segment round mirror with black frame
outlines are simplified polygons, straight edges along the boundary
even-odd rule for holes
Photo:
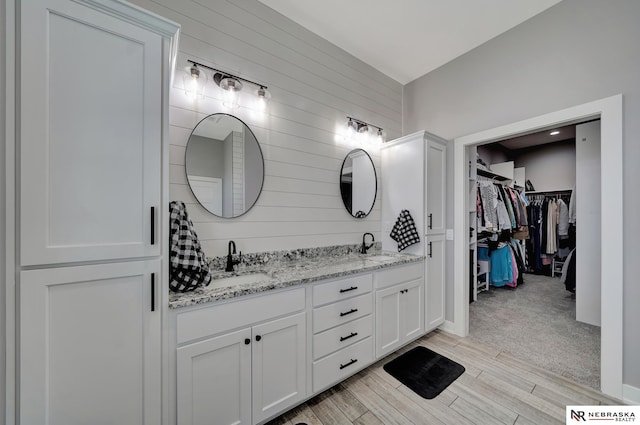
[[[346,209],[354,218],[365,218],[371,211],[375,202],[377,190],[377,178],[375,168],[372,160],[368,153],[362,149],[355,149],[348,153],[343,162],[340,175],[340,186],[341,196]]]
[[[262,152],[256,137],[249,127],[241,120],[234,116],[222,113],[216,113],[206,117],[197,124],[190,135],[185,151],[185,169],[189,186],[196,199],[206,210],[219,217],[231,218],[243,215],[255,204],[262,190],[264,179],[264,164]]]

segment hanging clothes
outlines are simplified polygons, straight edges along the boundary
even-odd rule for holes
[[[489,274],[490,282],[493,286],[499,287],[513,282],[514,280],[513,270],[511,256],[511,248],[506,244],[491,252],[490,259],[490,270]]]

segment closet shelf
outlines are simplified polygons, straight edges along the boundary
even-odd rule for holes
[[[498,180],[499,181],[507,181],[511,180],[511,179],[505,176],[486,170],[485,170],[478,168],[476,173],[480,176]]]

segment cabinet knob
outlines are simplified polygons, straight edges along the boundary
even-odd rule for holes
[[[245,345],[249,345],[250,343],[250,339],[248,338],[247,337],[244,341]]]
[[[255,341],[260,341],[262,339],[261,335],[256,335],[255,339],[257,340]]]

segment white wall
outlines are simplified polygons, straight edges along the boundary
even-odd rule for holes
[[[565,0],[548,10],[404,87],[404,131],[408,133],[424,128],[447,139],[451,139],[548,113],[620,93],[624,94],[624,188],[603,188],[603,190],[623,190],[625,202],[623,211],[625,232],[624,249],[624,383],[640,388],[640,335],[636,328],[640,318],[637,302],[640,297],[640,286],[635,265],[637,254],[636,241],[640,236],[640,221],[636,218],[640,205],[640,192],[635,188],[640,180],[640,168],[637,164],[640,154],[640,101],[640,57],[638,51],[640,4],[637,0]],[[449,278],[447,290],[447,318],[452,320],[453,282]],[[448,247],[448,277],[453,275],[451,242]],[[449,184],[453,183],[453,157],[449,154]],[[453,226],[453,214],[447,227]],[[450,196],[449,208],[454,207]]]
[[[134,0],[134,3],[182,24],[177,66],[185,67],[188,58],[267,85],[272,95],[268,117],[261,119],[242,107],[235,114],[252,128],[261,145],[265,159],[265,178],[263,191],[254,208],[243,216],[233,219],[215,218],[196,204],[186,184],[183,159],[185,146],[192,127],[207,114],[224,111],[211,83],[207,88],[207,99],[196,103],[187,101],[182,90],[181,72],[177,73],[171,95],[170,126],[170,195],[172,200],[184,199],[207,255],[226,255],[228,240],[234,239],[241,251],[252,252],[361,242],[363,232],[373,232],[379,241],[380,227],[379,201],[366,219],[355,219],[345,210],[340,196],[339,175],[343,159],[352,148],[335,143],[336,126],[344,124],[348,115],[383,127],[390,140],[401,135],[402,85],[254,0],[225,1],[221,0]],[[371,152],[376,168],[380,165],[379,154]]]
[[[570,190],[574,187],[576,180],[576,154],[575,143],[572,139],[571,141],[552,143],[540,146],[537,149],[526,152],[513,158],[516,167],[525,167],[525,175],[526,179],[531,181],[536,191]]]

